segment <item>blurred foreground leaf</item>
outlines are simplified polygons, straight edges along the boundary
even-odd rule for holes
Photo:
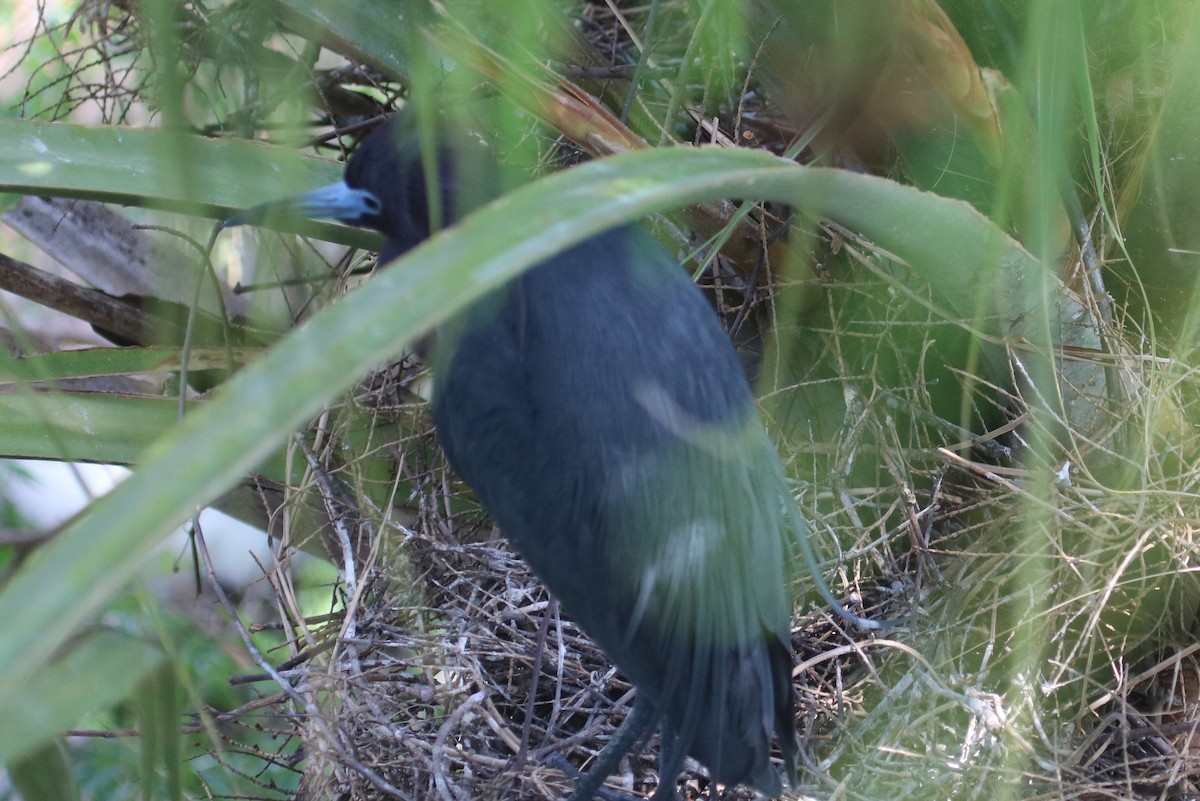
[[[0,118],[0,140],[6,143],[0,151],[0,193],[55,196],[162,209],[220,219],[254,204],[287,196],[341,179],[342,166],[334,161],[303,155],[293,148],[269,145],[238,139],[214,139],[158,128],[95,127]],[[329,240],[357,246],[368,246],[377,239],[367,232],[324,223],[308,223],[304,227]],[[180,165],[203,165],[183,174]]]
[[[14,788],[19,792],[23,801],[75,801],[80,798],[79,790],[72,774],[71,763],[65,744],[61,738],[54,738],[9,765],[7,771]]]
[[[8,764],[27,755],[79,721],[83,712],[107,708],[128,697],[141,679],[162,663],[164,656],[157,647],[145,641],[112,631],[86,636],[63,655],[41,666],[36,673],[27,678],[21,692],[0,700],[0,764]],[[70,579],[64,575],[55,582],[61,585]],[[46,587],[47,592],[55,592],[54,587]]]
[[[830,217],[876,241],[945,291],[950,307],[984,298],[990,305],[981,316],[980,331],[997,344],[1012,336],[1048,346],[1052,326],[1041,309],[1042,289],[1054,283],[1025,251],[966,203],[948,200],[881,179],[833,170],[803,168],[760,152],[676,148],[628,155],[556,174],[515,191],[415,249],[373,280],[369,291],[356,292],[319,313],[233,379],[147,450],[140,469],[114,492],[95,503],[51,543],[34,554],[0,594],[0,617],[12,622],[0,645],[0,699],[10,697],[80,622],[122,586],[150,550],[170,529],[236,482],[327,403],[412,340],[526,268],[595,233],[667,209],[721,197],[765,198]],[[32,607],[26,600],[36,594],[41,601]]]

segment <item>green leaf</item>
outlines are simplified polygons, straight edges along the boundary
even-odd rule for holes
[[[284,0],[278,5],[287,12],[289,25],[350,60],[375,66],[393,80],[402,79],[409,73],[409,68],[401,56],[407,50],[403,26],[412,24],[411,19],[406,19],[406,12],[416,11],[416,3],[397,3],[392,0],[362,0],[352,3],[346,3],[339,0]]]
[[[0,140],[6,143],[0,151],[0,192],[74,198],[170,210],[222,220],[247,207],[340,180],[343,165],[330,160],[303,155],[295,149],[230,138],[212,139],[172,130],[111,127],[93,128],[69,124],[0,119]],[[297,227],[327,240],[360,247],[378,245],[378,237],[368,232],[326,223],[306,223]]]
[[[146,448],[176,426],[180,417],[177,398],[109,393],[24,389],[20,392],[0,392],[0,458],[25,458],[127,465],[137,462]],[[254,470],[272,481],[284,482],[289,474],[287,450],[275,450]],[[304,461],[300,454],[290,456],[294,469],[304,471]],[[188,409],[196,409],[207,401],[192,401]]]
[[[0,361],[0,387],[20,382],[62,380],[151,373],[162,371],[178,372],[182,365],[182,350],[174,347],[97,347],[43,354]],[[223,349],[192,349],[188,357],[188,370],[221,369],[228,367],[228,353]],[[259,352],[255,349],[246,351],[235,351],[235,361],[247,362]]]
[[[147,675],[136,693],[135,701],[140,727],[142,794],[143,801],[152,801],[157,795],[155,791],[159,785],[157,777],[160,770],[165,776],[167,788],[166,797],[174,801],[181,797],[181,717],[180,690],[173,664],[166,663]]]
[[[31,557],[0,594],[0,618],[10,622],[0,645],[0,699],[12,696],[71,630],[124,584],[147,554],[173,527],[230,486],[366,372],[393,356],[407,343],[530,266],[600,231],[670,208],[725,197],[770,199],[825,215],[863,233],[908,262],[936,286],[945,284],[957,304],[983,296],[992,305],[981,326],[995,335],[1027,333],[1037,343],[1046,332],[1046,322],[1038,312],[1044,275],[1040,264],[970,206],[872,177],[833,170],[803,168],[760,152],[677,148],[626,155],[559,173],[515,191],[423,244],[374,278],[368,291],[357,291],[319,313],[227,383],[145,453],[142,468]]]
[[[70,759],[63,738],[54,738],[8,766],[8,775],[23,801],[77,801],[81,796],[72,774]]]
[[[9,458],[37,458],[117,464],[129,464],[137,460],[148,446],[176,424],[178,416],[178,401],[172,398],[84,392],[28,391],[0,393],[0,455]]]
[[[1200,128],[1197,108],[1200,103],[1200,7],[1193,6],[1177,21],[1187,33],[1168,55],[1165,95],[1161,86],[1147,97],[1163,97],[1152,125],[1141,132],[1140,152],[1126,181],[1123,200],[1128,206],[1121,230],[1129,264],[1120,271],[1131,283],[1135,309],[1143,299],[1156,313],[1157,323],[1165,323],[1164,330],[1183,342],[1193,343],[1200,324],[1200,304],[1196,303],[1200,265]]]
[[[0,764],[8,764],[30,753],[76,723],[88,712],[107,708],[128,697],[140,680],[162,662],[164,656],[157,647],[145,641],[111,631],[106,631],[85,638],[59,658],[41,665],[27,678],[21,691],[0,701]],[[68,580],[64,575],[57,583]]]

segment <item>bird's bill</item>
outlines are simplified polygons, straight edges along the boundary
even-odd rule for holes
[[[371,192],[350,187],[343,180],[295,197],[264,203],[238,213],[224,221],[222,225],[227,228],[242,225],[260,225],[268,220],[328,220],[349,224],[361,224],[363,219],[380,214],[380,202]]]

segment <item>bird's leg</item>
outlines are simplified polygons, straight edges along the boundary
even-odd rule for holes
[[[682,770],[685,757],[678,735],[664,724],[660,732],[659,785],[652,797],[652,801],[674,801],[677,797],[676,788],[677,780]]]
[[[645,801],[644,796],[638,795],[605,785],[603,785],[597,790],[595,798],[599,801]],[[559,752],[549,756],[543,764],[556,769],[571,777],[574,781],[578,782],[585,775],[573,766]]]
[[[645,699],[639,694],[635,699],[630,713],[618,728],[610,741],[602,750],[593,766],[581,776],[574,791],[569,797],[568,801],[592,801],[603,783],[617,768],[621,759],[644,737],[652,730],[659,717],[652,703]]]

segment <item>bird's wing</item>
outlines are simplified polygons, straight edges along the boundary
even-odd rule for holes
[[[778,731],[789,754],[793,735],[786,579],[788,543],[777,455],[765,436],[739,361],[710,307],[675,261],[641,228],[626,228],[590,240],[537,268],[480,307],[473,307],[434,368],[443,374],[435,388],[435,418],[447,455],[531,566],[561,600],[565,608],[665,715],[689,753],[706,763],[719,781],[750,783],[771,794],[780,786],[768,760],[772,735]]]

